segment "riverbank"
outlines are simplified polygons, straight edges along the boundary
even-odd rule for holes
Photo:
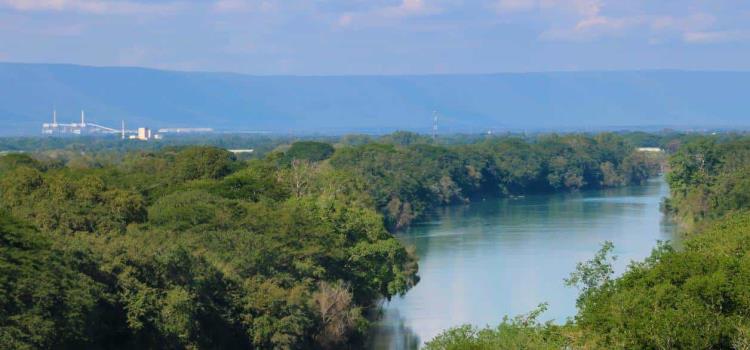
[[[495,324],[505,315],[524,314],[543,302],[549,303],[549,310],[541,316],[543,320],[553,319],[560,322],[575,314],[575,301],[578,291],[563,285],[563,279],[574,270],[577,262],[587,260],[603,241],[613,241],[620,258],[615,270],[622,272],[630,260],[641,260],[647,256],[658,240],[672,240],[673,225],[665,220],[659,209],[661,201],[669,192],[663,178],[656,178],[643,185],[608,189],[489,200],[438,209],[426,220],[396,234],[405,245],[414,245],[420,260],[420,282],[403,297],[397,297],[383,306],[383,316],[371,334],[370,349],[409,348],[425,342],[447,328],[466,323],[477,325]]]

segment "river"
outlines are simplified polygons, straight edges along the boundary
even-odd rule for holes
[[[383,316],[374,328],[370,349],[405,349],[416,348],[445,329],[467,323],[478,326],[497,325],[504,315],[515,315],[527,313],[543,301],[549,304],[548,311],[541,316],[542,320],[564,321],[575,314],[576,289],[564,286],[563,280],[575,269],[576,263],[590,259],[605,241],[613,241],[618,259],[615,265],[616,274],[622,273],[631,260],[640,260],[649,255],[658,240],[674,240],[674,226],[666,220],[659,210],[660,202],[668,193],[668,187],[663,179],[653,179],[645,185],[574,193],[529,196],[512,199],[495,199],[439,209],[429,218],[396,235],[405,243],[414,246],[420,259],[420,282],[403,297],[396,297],[383,305]]]

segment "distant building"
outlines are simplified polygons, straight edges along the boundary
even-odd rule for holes
[[[147,140],[151,139],[151,131],[149,128],[141,127],[137,129],[137,139],[142,140]]]
[[[254,152],[254,149],[229,149],[228,151],[235,154],[252,153]]]
[[[660,148],[656,147],[640,147],[636,149],[636,150],[640,152],[662,152],[664,151]]]

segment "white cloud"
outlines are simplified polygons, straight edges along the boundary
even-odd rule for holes
[[[526,11],[549,12],[547,18],[554,18],[553,23],[558,23],[551,28],[543,31],[539,36],[540,40],[561,41],[589,41],[604,37],[617,37],[639,32],[652,44],[660,42],[666,37],[678,38],[682,36],[684,42],[716,41],[735,36],[730,33],[709,31],[716,20],[711,14],[698,12],[681,16],[669,15],[655,15],[644,13],[612,14],[604,13],[606,6],[605,0],[501,0],[496,4],[501,14],[503,9],[518,9]],[[566,13],[576,15],[572,17],[561,16]]]
[[[493,8],[499,13],[508,13],[525,12],[537,9],[539,0],[500,0],[494,3]]]
[[[335,22],[338,27],[348,27],[356,25],[363,26],[377,26],[390,25],[397,20],[414,17],[427,16],[442,13],[443,9],[436,5],[432,1],[429,5],[426,0],[401,0],[401,2],[395,5],[385,6],[357,12],[346,12],[334,18]]]
[[[353,15],[348,13],[340,16],[339,16],[337,24],[342,27],[346,27],[350,25],[351,24],[353,19]]]
[[[391,6],[383,8],[378,11],[381,15],[388,17],[401,17],[418,16],[434,14],[440,12],[438,8],[434,6],[427,5],[424,0],[403,0],[400,4],[395,6]]]
[[[72,11],[96,14],[117,14],[170,13],[178,10],[180,7],[180,3],[154,3],[127,1],[99,0],[0,0],[0,5],[11,8],[18,11]]]
[[[750,39],[749,33],[742,31],[699,31],[695,32],[687,32],[683,33],[683,42],[695,44],[709,44],[742,41]]]
[[[589,41],[604,37],[617,37],[640,32],[652,44],[663,42],[665,38],[678,39],[688,43],[701,43],[735,41],[746,38],[745,35],[736,31],[721,31],[711,30],[717,19],[709,13],[697,12],[680,15],[659,15],[635,12],[605,13],[607,9],[622,9],[624,5],[615,1],[605,0],[496,0],[491,4],[498,14],[506,17],[522,13],[537,15],[550,23],[550,28],[542,31],[539,36],[540,40],[559,41]]]
[[[640,17],[631,17],[617,18],[602,16],[595,16],[579,20],[573,27],[567,28],[558,28],[545,31],[540,34],[540,39],[545,40],[580,41],[586,41],[595,39],[604,36],[615,36],[622,35],[629,30],[634,28],[644,23],[644,19]]]
[[[277,6],[271,1],[245,0],[219,0],[214,3],[213,7],[214,11],[219,12],[267,12],[274,9]]]
[[[546,30],[540,34],[540,39],[549,40],[583,41],[590,40],[603,36],[615,36],[620,35],[632,28],[640,25],[647,21],[643,16],[635,16],[617,17],[607,16],[602,14],[602,2],[599,0],[546,0],[546,7],[542,9],[549,9],[553,6],[567,5],[563,8],[573,9],[578,17],[573,25]],[[545,4],[545,0],[540,1]]]
[[[583,16],[590,17],[598,15],[601,9],[601,0],[497,0],[492,7],[500,14],[509,14],[521,12],[537,11],[542,12],[547,11],[568,12]]]
[[[690,15],[682,17],[668,16],[657,16],[650,18],[649,24],[652,30],[656,31],[673,30],[684,32],[704,30],[711,27],[716,21],[714,16],[706,13],[695,13]]]

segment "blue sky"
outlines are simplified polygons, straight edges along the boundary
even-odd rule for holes
[[[714,0],[618,0],[344,0],[279,1],[271,0],[119,0],[0,0],[0,61],[23,62],[47,62],[113,66],[142,66],[168,69],[235,72],[255,74],[299,74],[304,75],[474,73],[577,70],[672,69],[750,70],[750,2]]]

